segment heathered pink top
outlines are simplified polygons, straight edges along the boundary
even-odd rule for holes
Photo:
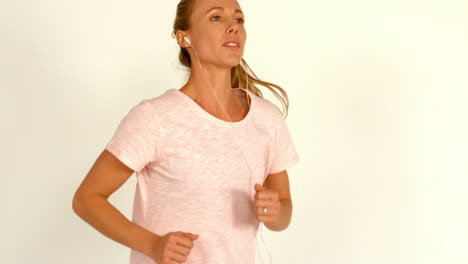
[[[161,236],[174,231],[190,232],[199,235],[185,264],[248,264],[255,263],[255,239],[259,225],[255,217],[253,202],[255,193],[254,186],[256,182],[262,184],[268,175],[282,171],[297,163],[299,159],[286,124],[278,107],[266,99],[262,98],[243,88],[236,88],[235,92],[246,91],[250,97],[251,105],[247,115],[242,120],[232,123],[217,118],[207,112],[189,97],[178,89],[170,89],[158,97],[143,100],[131,109],[118,126],[106,149],[112,153],[121,161],[136,172],[137,181],[132,220],[135,224]],[[131,250],[130,264],[155,264],[153,260],[139,251]]]

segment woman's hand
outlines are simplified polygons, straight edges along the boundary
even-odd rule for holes
[[[200,236],[197,234],[195,234],[178,231],[179,232],[170,232],[156,240],[153,245],[153,249],[151,258],[158,264],[173,264],[184,263],[191,252],[192,247],[193,249],[194,241]]]
[[[281,206],[279,199],[279,195],[277,191],[267,189],[260,184],[256,183],[254,187],[256,192],[254,198],[255,198],[254,205],[256,216],[259,221],[266,223],[274,222],[277,220]],[[264,212],[264,208],[266,208],[266,213]]]

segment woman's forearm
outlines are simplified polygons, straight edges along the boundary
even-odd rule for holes
[[[130,221],[119,211],[104,197],[94,197],[92,198],[75,198],[73,202],[73,209],[77,215],[101,233],[111,239],[130,248],[141,252],[148,256],[150,255],[154,244],[161,237],[141,227]]]

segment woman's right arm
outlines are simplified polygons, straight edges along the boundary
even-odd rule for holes
[[[134,172],[106,149],[100,155],[74,194],[72,207],[75,213],[81,218],[101,233],[109,238],[130,248],[141,252],[148,256],[152,256],[161,237],[137,225],[130,221],[108,201],[108,197],[125,183]]]

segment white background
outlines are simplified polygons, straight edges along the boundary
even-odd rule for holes
[[[360,264],[411,264],[468,263],[468,191],[468,2],[463,0],[427,1],[405,0],[384,1],[358,0],[298,1],[257,0],[240,2],[246,16],[247,40],[244,57],[259,78],[281,85],[288,93],[291,105],[287,123],[302,162],[288,170],[294,207],[291,226],[283,232],[272,232],[264,227],[257,244],[264,263],[268,263],[268,248],[275,263]],[[142,99],[158,96],[168,89],[182,87],[187,76],[177,59],[179,49],[171,34],[177,1],[55,0],[33,1],[19,0],[0,2],[0,166],[3,180],[0,195],[2,208],[1,263],[129,263],[129,249],[105,237],[75,215],[72,209],[73,194],[127,112]],[[109,200],[130,219],[136,181],[133,177]],[[279,102],[265,87],[264,95],[280,107]]]

